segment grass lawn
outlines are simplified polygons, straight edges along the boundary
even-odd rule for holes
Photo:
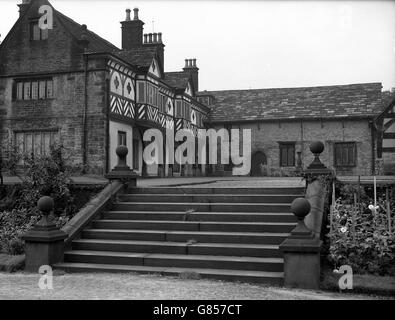
[[[0,300],[5,299],[144,299],[151,300],[164,299],[168,300],[177,299],[192,299],[213,300],[220,299],[229,300],[238,299],[279,300],[352,299],[382,299],[382,297],[318,291],[294,290],[277,287],[270,287],[259,285],[218,281],[201,279],[197,280],[153,275],[119,274],[94,273],[82,274],[63,274],[55,275],[53,279],[53,290],[41,290],[38,286],[40,275],[19,272],[11,274],[0,273]]]
[[[16,256],[5,254],[0,253],[0,272],[2,271],[9,272],[13,272],[18,270],[22,268],[24,264],[24,255],[16,255]]]
[[[354,293],[374,294],[385,295],[395,297],[395,277],[386,276],[386,277],[367,274],[363,275],[355,274],[353,276],[353,288],[350,292]],[[324,274],[324,279],[321,284],[321,289],[335,291],[339,292],[338,280],[342,276],[334,273],[328,270]],[[347,293],[351,290],[344,290],[343,293]]]

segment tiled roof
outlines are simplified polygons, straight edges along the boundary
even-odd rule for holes
[[[147,68],[151,65],[152,61],[156,54],[157,50],[158,49],[152,46],[146,46],[148,47],[141,46],[143,47],[137,47],[132,49],[124,50],[117,52],[114,53],[115,55],[124,60],[132,65]]]
[[[189,79],[190,79],[190,74],[185,72],[180,71],[182,72],[166,72],[165,75],[165,81],[169,86],[180,89],[184,89],[187,87]]]
[[[116,46],[89,30],[86,31],[87,39],[89,42],[88,51],[93,52],[104,52],[109,51],[120,50]],[[65,28],[77,39],[81,39],[82,26],[70,18],[66,16],[60,12],[54,9],[56,15]]]
[[[211,107],[211,121],[216,122],[259,120],[308,118],[358,117],[371,117],[380,113],[384,107],[382,102],[381,83],[366,83],[364,84],[358,84],[312,87],[266,89],[244,90],[216,91],[208,91],[200,92],[200,94],[210,94],[214,96],[214,101]]]

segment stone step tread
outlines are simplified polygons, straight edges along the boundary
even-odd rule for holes
[[[222,196],[230,197],[234,196],[249,197],[268,197],[272,196],[279,197],[285,196],[290,197],[299,197],[302,195],[300,194],[290,194],[286,193],[282,194],[275,193],[271,194],[270,193],[264,194],[246,194],[234,193],[230,194],[224,193],[223,194],[219,193],[211,194],[203,193],[199,194],[193,193],[194,194],[182,193],[177,194],[173,193],[127,193],[129,194],[124,194],[120,195],[121,197],[136,196],[169,196],[173,196],[200,197],[224,197]]]
[[[94,222],[128,223],[149,223],[170,224],[168,223],[175,224],[206,224],[213,225],[217,224],[226,225],[246,225],[273,226],[271,225],[280,226],[296,226],[298,223],[286,222],[227,222],[217,221],[219,222],[211,221],[188,221],[166,220],[132,220],[124,219],[126,220],[112,219],[99,219]]]
[[[172,246],[182,247],[186,246],[203,247],[237,248],[244,248],[263,249],[267,249],[278,250],[280,246],[276,245],[256,244],[244,244],[234,243],[236,244],[228,243],[205,243],[201,242],[190,244],[183,242],[152,241],[127,240],[117,240],[95,239],[80,239],[72,241],[75,243],[85,243],[89,244],[93,243],[104,244],[119,244],[142,245]]]
[[[275,272],[253,271],[218,269],[190,268],[168,267],[159,267],[139,266],[121,265],[105,264],[83,263],[70,263],[65,262],[54,264],[55,269],[69,268],[72,269],[74,268],[85,269],[89,272],[93,270],[100,272],[108,272],[115,271],[127,273],[132,272],[159,273],[166,275],[173,275],[188,272],[195,272],[204,275],[223,275],[239,277],[269,278],[275,278],[282,279],[284,275],[283,272]]]
[[[209,211],[211,212],[201,211],[193,211],[189,213],[187,213],[191,215],[196,214],[225,215],[249,215],[258,216],[277,215],[281,215],[294,216],[294,214],[290,212],[272,212],[274,213],[262,212],[263,213],[257,212],[223,212]],[[162,215],[171,214],[176,214],[185,215],[187,211],[147,211],[135,210],[137,211],[129,210],[109,210],[111,211],[106,211],[103,213],[108,214],[114,213],[119,214],[146,214],[150,213],[155,214],[164,214]]]
[[[176,230],[178,231],[168,230],[154,230],[132,229],[101,229],[92,228],[88,229],[84,229],[84,231],[101,232],[129,233],[151,233],[160,234],[164,233],[169,234],[178,234],[201,235],[217,235],[250,236],[261,236],[286,237],[290,235],[289,233],[280,233],[258,232],[238,232],[208,231],[182,231]]]
[[[237,203],[221,202],[212,202],[208,203],[196,202],[141,202],[121,201],[117,201],[113,203],[116,205],[120,204],[135,205],[187,205],[228,205],[237,206],[235,205],[244,206],[258,206],[256,205],[263,206],[285,206],[289,207],[291,204],[291,202],[287,203],[258,203],[248,202],[244,203],[240,202],[241,203],[235,202]]]
[[[156,259],[189,260],[217,261],[230,262],[235,262],[233,261],[242,262],[269,263],[275,263],[279,264],[284,262],[282,258],[261,258],[255,257],[233,256],[225,256],[203,255],[192,255],[170,254],[146,253],[115,252],[109,251],[80,250],[71,250],[69,251],[65,251],[65,255],[92,256],[122,257],[145,258]]]

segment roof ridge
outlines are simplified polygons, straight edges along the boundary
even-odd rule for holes
[[[232,92],[249,91],[253,91],[274,90],[293,90],[300,89],[331,88],[344,87],[361,86],[374,85],[378,85],[382,86],[382,82],[369,82],[365,83],[360,83],[344,84],[334,85],[316,86],[294,87],[277,87],[265,88],[243,89],[235,89],[213,90],[207,90],[197,92],[199,93],[207,93],[205,94],[216,92]]]
[[[98,40],[103,42],[107,45],[113,48],[113,50],[117,50],[119,51],[120,49],[109,41],[105,39],[91,30],[90,31],[87,27],[87,32]],[[66,19],[68,22],[74,24],[80,28],[82,27],[82,25],[66,15],[54,8],[53,9],[56,14],[60,16],[60,18]],[[63,24],[63,27],[67,30],[72,34],[74,33],[67,27],[68,26]]]

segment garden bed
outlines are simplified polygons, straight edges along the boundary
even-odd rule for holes
[[[106,186],[102,184],[87,185],[73,184],[71,177],[76,169],[67,167],[65,160],[62,155],[62,147],[53,147],[50,154],[39,157],[34,157],[24,156],[25,171],[21,184],[1,188],[0,209],[0,253],[15,255],[19,255],[24,253],[24,243],[21,238],[30,229],[40,220],[41,215],[36,206],[38,200],[43,196],[49,196],[53,198],[55,205],[54,209],[51,215],[52,220],[60,228],[64,226],[88,201]]]

